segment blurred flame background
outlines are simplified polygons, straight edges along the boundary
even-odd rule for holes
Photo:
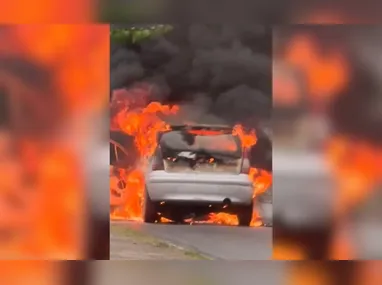
[[[47,136],[24,135],[25,131],[34,129],[20,127],[24,132],[11,131],[2,128],[1,135],[1,205],[0,209],[1,239],[8,241],[0,243],[2,259],[5,256],[19,258],[33,255],[39,258],[77,258],[84,255],[78,230],[62,237],[54,232],[67,228],[68,217],[54,223],[50,220],[60,208],[71,208],[69,217],[83,209],[63,206],[60,199],[54,199],[57,208],[46,205],[47,195],[52,193],[47,184],[54,185],[54,191],[62,198],[66,195],[73,195],[72,200],[82,204],[85,191],[80,175],[81,167],[76,171],[74,166],[78,160],[74,152],[59,144],[52,144],[52,130],[48,128]],[[108,73],[109,52],[101,52],[109,42],[109,31],[104,32],[105,27],[94,25],[73,26],[59,25],[35,25],[33,26],[2,26],[0,34],[1,39],[0,54],[1,58],[18,57],[48,69],[50,75],[55,75],[53,93],[60,99],[59,110],[61,110],[58,120],[54,117],[60,113],[55,112],[47,117],[54,123],[68,121],[72,118],[78,123],[82,122],[81,116],[97,113],[103,104],[105,85],[108,89],[108,75],[104,77],[100,75],[95,81],[95,73]],[[283,280],[295,284],[381,284],[381,263],[377,261],[367,261],[365,262],[344,262],[335,264],[344,264],[344,269],[335,268],[333,262],[304,262],[305,266],[300,262],[288,262],[292,270],[281,271]],[[28,2],[15,0],[2,3],[0,14],[0,20],[3,24],[37,22],[80,22],[84,23],[94,19],[101,10],[95,1],[66,1],[62,3],[51,3],[47,1]],[[312,5],[311,1],[304,1],[299,8],[288,3],[288,9],[283,9],[285,5],[275,6],[273,2],[269,2],[275,15],[292,22],[304,23],[327,24],[342,23],[346,24],[378,22],[379,17],[374,15],[381,10],[370,5],[380,5],[375,1],[361,1],[362,10],[352,1],[345,7],[336,8],[327,6],[323,9],[318,5]],[[64,262],[73,265],[71,271],[64,272],[63,263],[44,261],[16,261],[0,261],[0,282],[12,285],[29,283],[44,284],[86,284],[79,273],[69,282],[67,278],[68,272],[82,273],[86,271],[81,262]],[[117,274],[108,275],[98,269],[113,268],[123,272],[122,281],[126,283],[127,265],[131,269],[130,273],[139,272],[129,263],[117,268],[110,263],[97,262],[90,268],[94,278],[91,282],[106,280],[107,284],[118,284]],[[39,92],[33,92],[29,86],[26,88],[20,77],[2,68],[0,77],[1,85],[7,87],[9,94],[16,90],[23,90],[14,94],[36,95],[44,95]],[[238,276],[228,270],[245,267],[241,264],[234,266],[230,263],[228,268],[220,268],[210,271],[210,279],[197,279],[188,266],[186,275],[179,276],[192,282],[212,284],[223,271],[232,277]],[[306,80],[294,80],[304,75],[298,69],[288,66],[285,71],[286,77],[293,77],[292,81],[280,88],[275,86],[279,90],[295,89],[304,98]],[[156,272],[150,271],[158,265],[146,262],[140,264],[142,271],[138,278],[151,277],[156,273],[155,281],[160,284],[164,278],[174,276],[173,271],[163,274],[167,271]],[[40,183],[35,183],[32,191],[20,191],[21,174],[27,169],[31,172],[40,173]],[[336,79],[328,84],[334,89],[349,83],[346,79],[352,67],[341,60],[337,58],[334,66],[339,66],[338,62],[342,62],[339,73],[341,80]],[[74,35],[80,27],[90,33],[94,38],[105,39],[80,47],[72,39],[85,38],[80,34]],[[265,282],[265,277],[246,275],[238,271],[240,278],[235,278],[235,282],[243,284],[246,280],[251,283],[272,284],[272,282]],[[23,222],[32,231],[23,231],[20,238],[10,244],[5,229],[17,232]],[[330,154],[332,162],[345,149],[344,144],[339,139],[330,150],[338,155]],[[282,251],[290,253],[281,257],[291,259],[302,247],[295,241],[296,250],[291,246],[281,247]],[[52,170],[51,163],[57,166],[57,159],[61,165],[52,179],[46,179],[43,173]],[[23,202],[23,208],[17,209],[8,203],[15,198],[6,198],[10,194]],[[77,128],[76,135],[82,139],[87,132],[81,132],[86,124]],[[71,186],[72,191],[58,192],[69,182],[76,184]],[[30,121],[26,113],[22,112],[18,120],[25,123]],[[252,263],[246,262],[249,271],[253,273],[255,268],[260,268]],[[296,91],[292,91],[284,96],[296,99]],[[281,55],[277,60],[281,71],[284,59]],[[15,145],[19,146],[15,156],[9,149]],[[256,9],[265,17],[273,18],[262,9]],[[95,272],[104,274],[105,279],[97,279]],[[368,47],[363,39],[357,41],[360,46]],[[270,268],[272,273],[265,276],[275,276],[276,268]],[[352,140],[345,138],[346,146],[350,147]],[[342,278],[347,275],[354,278],[351,282]],[[74,116],[81,106],[86,107],[80,111],[79,117]],[[114,16],[109,14],[102,19],[112,20]],[[210,269],[213,264],[203,264],[205,269]],[[212,13],[198,13],[210,18]],[[358,173],[365,173],[361,168],[355,167]],[[290,113],[298,113],[301,108],[296,108]],[[79,179],[74,181],[67,178],[75,176]],[[135,5],[140,9],[147,11],[144,6]],[[372,158],[378,157],[374,148]],[[333,74],[333,67],[329,67],[329,74]],[[326,94],[325,99],[336,94]],[[76,137],[72,136],[69,141],[74,142]],[[44,149],[44,156],[40,154],[40,149]],[[27,198],[34,203],[25,203]],[[364,159],[363,166],[369,165]],[[48,242],[44,241],[44,237],[49,237]],[[50,250],[60,248],[59,252]],[[340,46],[341,41],[334,39]],[[25,195],[34,195],[33,199]],[[216,9],[214,15],[221,11]],[[60,29],[62,33],[54,33]],[[314,82],[322,80],[310,79]],[[341,171],[337,164],[336,170]],[[344,59],[348,64],[350,59]],[[44,107],[39,109],[49,111]],[[17,225],[13,230],[11,225]],[[64,42],[71,39],[69,44]],[[41,32],[45,36],[38,36]],[[89,90],[96,90],[92,94]],[[273,284],[280,284],[278,280]],[[11,223],[14,218],[17,222]],[[90,61],[89,55],[93,55]],[[167,265],[173,266],[172,262]],[[370,69],[365,65],[365,69]]]
[[[106,244],[99,244],[100,236],[91,236],[95,224],[101,218],[94,219],[96,212],[88,202],[98,189],[89,186],[89,158],[94,157],[96,149],[104,144],[108,151],[108,119],[107,115],[109,80],[108,70],[109,58],[109,25],[93,24],[75,25],[53,24],[35,24],[33,25],[0,25],[0,38],[2,42],[0,53],[1,125],[0,132],[0,255],[3,260],[12,259],[16,261],[2,261],[0,265],[0,279],[2,284],[19,284],[31,281],[41,284],[57,284],[56,275],[61,269],[54,263],[27,260],[36,260],[59,259],[70,260],[94,258],[89,243],[108,249],[108,232],[103,233],[107,236]],[[105,165],[104,176],[107,190],[108,180],[108,156],[100,163]],[[108,205],[105,212],[106,223],[108,228]],[[98,121],[105,121],[104,130]]]
[[[376,221],[379,214],[377,204],[382,202],[380,194],[381,172],[381,136],[379,124],[382,118],[382,112],[376,110],[382,99],[379,81],[381,76],[379,59],[382,43],[378,38],[382,31],[378,28],[370,29],[360,26],[331,25],[327,26],[311,26],[280,27],[274,30],[274,91],[273,95],[274,107],[274,152],[273,164],[275,188],[274,212],[277,217],[274,230],[274,257],[282,259],[300,258],[337,259],[380,258],[382,248],[374,241],[380,237],[382,225]]]

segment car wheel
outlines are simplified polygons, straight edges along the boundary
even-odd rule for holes
[[[251,204],[250,206],[246,206],[241,209],[240,210],[237,215],[239,224],[239,226],[244,226],[249,227],[251,223],[253,214],[253,205]]]
[[[158,221],[159,217],[159,215],[157,211],[157,207],[155,203],[153,203],[149,196],[147,192],[147,190],[145,190],[144,200],[143,207],[143,219],[145,223],[154,223]]]

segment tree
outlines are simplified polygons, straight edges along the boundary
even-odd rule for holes
[[[174,28],[170,25],[157,24],[153,25],[133,25],[125,27],[112,27],[110,32],[111,40],[122,43],[131,44],[136,44],[141,42],[144,40],[157,36],[163,35],[172,30]]]

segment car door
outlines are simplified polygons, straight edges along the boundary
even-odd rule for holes
[[[129,171],[128,158],[128,153],[126,149],[121,145],[117,142],[113,140],[110,140],[110,202],[112,207],[117,207],[123,205],[124,201],[125,201],[126,183],[124,175],[126,173]]]

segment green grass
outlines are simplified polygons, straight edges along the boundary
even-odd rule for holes
[[[185,252],[184,250],[184,253],[186,256],[196,260],[212,260],[212,259],[205,256],[200,253],[199,252],[186,250]]]
[[[110,32],[110,36],[112,41],[123,43],[129,43],[131,44],[144,42],[142,41],[158,36],[163,35],[171,31],[174,28],[170,25],[164,25],[156,24],[154,25],[149,25],[140,27],[138,26],[136,27],[132,26],[128,28],[112,28]]]

